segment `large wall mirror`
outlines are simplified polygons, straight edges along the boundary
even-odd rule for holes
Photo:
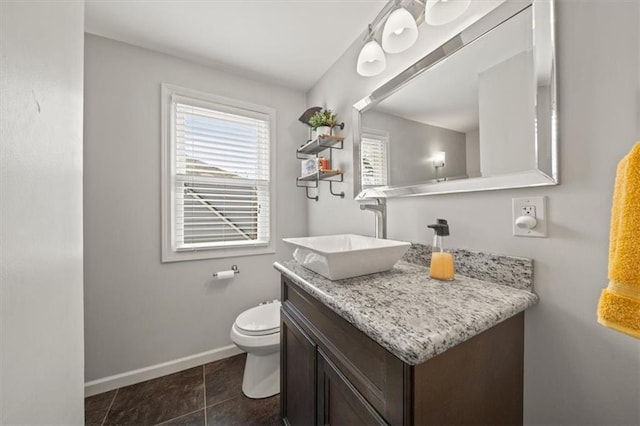
[[[548,0],[535,1],[507,1],[354,105],[354,177],[356,200],[498,189],[558,184],[553,3]]]

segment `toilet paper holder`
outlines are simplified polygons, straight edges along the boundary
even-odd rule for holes
[[[232,272],[233,270],[234,274],[239,274],[240,272],[237,266],[238,265],[232,265],[231,270]],[[218,272],[216,272],[212,274],[214,278],[218,276]],[[221,270],[220,272],[222,272]]]

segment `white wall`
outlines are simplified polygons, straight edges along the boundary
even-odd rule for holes
[[[90,381],[230,345],[229,333],[233,322],[239,313],[261,301],[279,298],[279,276],[272,266],[273,261],[288,258],[292,255],[281,241],[282,237],[307,235],[304,191],[295,187],[295,176],[299,175],[300,163],[295,157],[295,149],[307,140],[307,128],[296,120],[306,108],[304,93],[246,79],[162,54],[87,34],[85,56],[85,277],[86,377]],[[276,255],[268,255],[160,264],[160,86],[163,82],[272,107],[277,110],[277,216]],[[211,273],[229,269],[233,263],[238,265],[240,272],[231,282],[211,281]]]
[[[600,290],[607,285],[607,259],[610,204],[616,164],[640,136],[637,126],[638,110],[639,3],[634,1],[582,1],[560,0],[557,6],[558,31],[559,113],[561,186],[389,200],[389,238],[429,242],[428,223],[437,217],[448,218],[452,229],[451,242],[453,246],[535,258],[535,291],[542,301],[526,313],[525,371],[525,423],[533,424],[640,424],[640,342],[596,324],[596,308]],[[351,132],[351,106],[399,70],[399,60],[407,66],[427,50],[393,55],[393,68],[379,77],[367,79],[356,76],[355,63],[361,44],[359,39],[308,93],[307,104],[333,107]],[[309,235],[350,232],[373,235],[374,215],[360,210],[352,199],[351,182],[342,185],[349,197],[342,200],[321,195],[320,203],[309,203]],[[547,195],[550,221],[549,239],[516,238],[511,235],[511,197]],[[348,139],[338,161],[350,164],[352,143]]]
[[[512,57],[478,74],[478,88],[480,135],[480,160],[482,176],[492,176],[530,170],[536,167],[535,134],[536,129],[534,125],[535,107],[533,76],[533,53],[531,50]]]
[[[0,114],[0,247],[1,257],[0,280],[0,345],[1,355],[0,378],[0,424],[83,424],[83,319],[82,162],[83,44],[84,15],[82,2],[19,2],[1,1],[0,6],[1,79]]]

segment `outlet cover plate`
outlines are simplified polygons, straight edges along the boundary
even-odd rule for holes
[[[547,237],[547,223],[548,223],[546,215],[546,197],[542,196],[537,197],[532,197],[516,198],[512,199],[512,219],[513,235],[515,236],[528,237]],[[524,213],[532,210],[537,221],[536,227],[530,230],[526,229],[518,228],[515,223],[516,219]],[[528,208],[533,206],[533,209]]]

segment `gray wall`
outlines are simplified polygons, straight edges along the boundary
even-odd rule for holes
[[[423,182],[438,178],[466,175],[466,159],[465,134],[444,128],[429,125],[406,119],[379,111],[369,110],[362,115],[362,127],[389,132],[390,185],[404,185]],[[446,152],[446,159],[445,168],[438,169],[437,173],[430,159],[435,153],[440,151]]]
[[[0,281],[0,424],[83,424],[83,293],[82,282],[83,252],[82,229],[82,135],[84,2],[15,2],[1,1],[0,6],[0,49],[1,63],[0,128]]]
[[[640,341],[596,324],[596,307],[601,289],[607,285],[607,259],[610,207],[616,164],[640,137],[637,126],[638,108],[639,4],[635,1],[582,1],[560,0],[557,5],[558,43],[560,158],[561,186],[389,200],[389,238],[429,242],[430,235],[425,225],[437,217],[448,218],[452,231],[450,242],[453,246],[535,258],[535,291],[542,301],[526,313],[525,372],[525,423],[530,424],[640,424]],[[307,95],[308,105],[324,104],[335,109],[350,130],[351,105],[400,70],[427,52],[410,51],[390,57],[389,68],[382,76],[367,79],[356,76],[355,64],[362,40],[357,40]],[[374,215],[359,210],[356,202],[350,201],[352,176],[347,174],[348,181],[341,187],[348,193],[345,200],[321,195],[320,202],[309,207],[309,231],[311,235],[350,232],[373,235]],[[548,195],[549,239],[516,238],[512,236],[511,199],[518,196]],[[340,157],[346,164],[352,156],[350,139]],[[327,212],[341,220],[327,220]],[[594,52],[605,52],[595,60]]]
[[[279,276],[271,265],[275,260],[289,258],[292,254],[281,242],[282,237],[307,235],[306,205],[303,191],[295,187],[295,178],[299,173],[300,164],[293,151],[306,140],[307,130],[296,118],[306,109],[304,93],[238,77],[169,56],[91,35],[86,35],[85,134],[85,208],[86,375],[88,381],[192,355],[231,344],[229,336],[231,325],[239,313],[261,301],[279,297]],[[277,236],[277,254],[160,264],[160,86],[163,82],[272,107],[277,110]],[[211,273],[228,269],[236,263],[242,272],[231,282],[211,281]]]
[[[466,163],[467,175],[471,178],[481,176],[480,145],[480,141],[479,128],[467,132],[465,135],[466,153]]]

